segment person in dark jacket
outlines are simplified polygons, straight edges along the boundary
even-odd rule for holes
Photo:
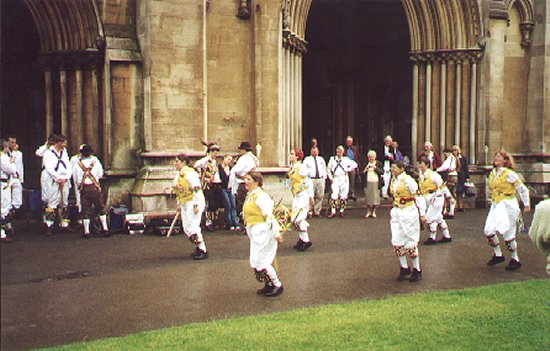
[[[238,232],[240,229],[237,215],[236,204],[236,200],[234,195],[228,185],[230,173],[231,168],[233,164],[233,157],[230,155],[226,155],[224,158],[222,163],[218,165],[219,174],[221,179],[221,190],[222,196],[225,215],[226,228],[233,231],[237,230]]]
[[[460,147],[457,145],[452,145],[452,152],[454,156],[455,156],[460,165],[458,172],[458,180],[456,189],[457,199],[457,204],[456,211],[460,212],[464,212],[463,203],[463,195],[465,190],[464,185],[465,182],[469,182],[469,174],[468,159],[462,155]]]
[[[371,217],[376,218],[376,209],[380,204],[380,190],[385,181],[383,177],[384,171],[382,163],[376,159],[376,152],[370,149],[367,153],[367,161],[363,167],[361,172],[363,187],[364,185],[365,200],[367,211],[365,218]]]

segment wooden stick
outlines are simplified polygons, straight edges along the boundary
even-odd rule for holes
[[[175,215],[173,219],[170,227],[168,232],[167,233],[166,237],[168,238],[170,237],[172,232],[174,228],[179,215],[181,210],[181,209],[178,205],[178,208]]]

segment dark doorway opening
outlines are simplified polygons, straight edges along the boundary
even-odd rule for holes
[[[16,136],[24,157],[25,175],[24,188],[38,188],[41,165],[41,160],[34,155],[36,148],[45,141],[44,85],[43,74],[38,62],[40,47],[39,37],[31,15],[23,1],[15,0],[1,1],[1,103],[0,111],[1,120],[1,137]]]
[[[409,58],[410,39],[407,20],[400,0],[357,0],[336,1],[332,0],[313,0],[309,14],[306,29],[306,39],[309,43],[308,50],[303,59],[303,138],[305,150],[309,150],[309,142],[313,136],[318,139],[321,152],[325,157],[333,154],[336,146],[344,143],[346,136],[351,135],[364,154],[369,148],[380,149],[387,134],[392,135],[405,155],[411,155],[412,67]]]

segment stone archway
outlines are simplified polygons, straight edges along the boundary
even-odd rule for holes
[[[484,51],[480,2],[476,0],[467,0],[459,2],[452,2],[441,0],[427,1],[400,0],[407,22],[410,39],[409,58],[412,62],[411,89],[399,93],[411,95],[410,120],[410,145],[411,155],[414,159],[425,139],[429,140],[440,149],[451,144],[461,144],[464,152],[474,161],[483,146],[476,142],[480,134],[486,133],[484,129],[478,130],[477,126],[482,123],[478,122],[479,63]],[[301,93],[302,89],[302,56],[307,50],[305,29],[312,0],[287,0],[283,5],[283,41],[285,50],[283,54],[282,67],[283,74],[281,93],[283,143],[285,147],[294,144],[301,145],[302,111]],[[297,138],[294,134],[296,129],[300,134]]]

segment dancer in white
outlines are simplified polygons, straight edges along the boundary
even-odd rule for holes
[[[511,259],[505,270],[513,270],[522,267],[517,253],[518,247],[516,240],[517,223],[520,213],[520,209],[515,195],[519,193],[525,212],[530,212],[529,192],[527,188],[520,179],[517,173],[513,171],[515,164],[512,156],[505,151],[501,151],[496,154],[493,164],[494,168],[489,175],[488,184],[492,202],[485,224],[484,233],[490,246],[493,248],[494,255],[486,264],[492,266],[505,260],[499,244],[498,234],[502,236],[508,249],[511,254]]]
[[[418,246],[420,235],[420,221],[425,222],[426,207],[424,199],[420,196],[417,196],[418,186],[412,177],[405,173],[405,166],[403,161],[396,161],[391,165],[391,170],[393,177],[390,184],[390,190],[393,197],[393,207],[390,213],[391,239],[395,254],[398,256],[400,264],[400,273],[397,280],[408,280],[412,282],[416,282],[422,278],[422,272],[420,265]],[[412,274],[407,262],[407,255],[411,258],[412,264]],[[410,274],[410,278],[406,277]]]
[[[329,201],[330,205],[330,211],[327,217],[332,219],[336,214],[336,209],[339,208],[339,216],[343,218],[347,202],[349,189],[349,182],[348,173],[355,170],[358,166],[356,162],[343,155],[344,155],[344,147],[340,145],[336,149],[336,155],[331,157],[328,164],[329,173],[328,176],[331,182],[331,197]]]
[[[0,152],[0,187],[1,201],[0,224],[0,237],[2,242],[11,242],[13,239],[7,235],[8,227],[11,225],[9,215],[12,208],[12,201],[10,187],[10,180],[17,172],[15,156],[9,156],[8,142],[5,140],[1,140],[2,148]]]
[[[314,198],[314,204],[310,210],[310,214],[314,217],[320,217],[322,208],[322,204],[324,196],[327,174],[327,168],[326,163],[323,157],[319,156],[319,151],[317,146],[313,146],[311,149],[311,155],[305,158],[303,162],[308,171],[308,176],[312,179]]]
[[[206,248],[200,225],[202,214],[205,209],[205,200],[198,173],[191,166],[191,162],[188,156],[184,155],[179,155],[174,162],[178,173],[174,181],[174,189],[180,209],[183,229],[189,240],[196,246],[194,251],[191,256],[195,260],[207,259],[209,255]]]
[[[273,215],[274,202],[266,192],[261,188],[263,184],[263,179],[260,173],[252,171],[245,176],[245,182],[248,193],[243,206],[243,211],[247,234],[250,240],[250,265],[254,269],[257,281],[265,283],[263,288],[257,290],[257,294],[269,297],[273,297],[283,293],[283,286],[274,267],[274,262],[277,251],[278,244],[282,239],[277,221]]]
[[[440,243],[444,243],[452,241],[447,224],[443,218],[442,210],[444,205],[444,197],[442,191],[444,184],[443,180],[438,173],[430,169],[430,161],[423,155],[419,160],[418,167],[420,171],[418,183],[419,183],[419,191],[423,198],[427,209],[426,212],[426,225],[428,226],[429,234],[429,238],[423,244],[430,245]],[[441,240],[436,240],[438,228],[441,230],[442,236]]]
[[[293,247],[299,251],[306,251],[312,244],[309,238],[308,231],[309,224],[307,218],[309,207],[314,204],[313,193],[313,188],[311,180],[308,175],[307,167],[301,161],[303,158],[303,150],[296,148],[290,151],[290,160],[291,168],[287,175],[290,180],[293,199],[291,217],[291,221],[299,235],[299,242]]]

